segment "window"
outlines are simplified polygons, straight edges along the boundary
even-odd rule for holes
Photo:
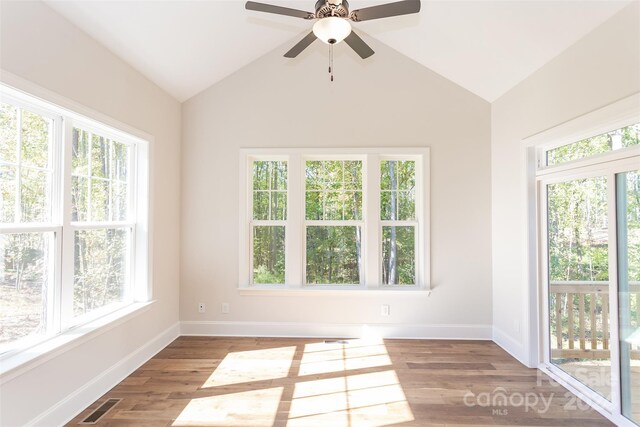
[[[362,228],[363,224],[362,205],[362,160],[306,160],[305,165],[305,222],[306,284],[348,284],[357,285],[361,284],[362,268]]]
[[[246,242],[240,249],[240,288],[255,287],[262,289],[294,288],[317,289],[423,289],[428,287],[428,149],[300,149],[242,150],[240,184],[247,189],[247,196],[240,201],[241,213],[240,242]]]
[[[0,353],[22,348],[118,309],[135,301],[147,300],[146,214],[147,210],[147,142],[63,109],[2,86],[0,90],[0,303]]]
[[[78,317],[114,303],[127,302],[130,283],[131,246],[135,222],[131,221],[130,214],[134,205],[128,194],[131,183],[131,145],[89,130],[81,125],[72,129],[71,162],[71,220],[66,237],[73,241],[73,316]]]
[[[382,283],[386,285],[415,283],[416,249],[416,229],[417,225],[415,207],[415,188],[416,184],[415,169],[415,160],[384,160],[380,162],[381,190],[380,216],[382,220]]]
[[[544,150],[545,166],[552,166],[557,165],[571,161],[587,158],[595,155],[640,145],[640,122],[617,129],[556,147],[551,148]]]
[[[253,178],[252,235],[253,267],[252,284],[285,284],[285,236],[287,213],[287,161],[253,161]]]

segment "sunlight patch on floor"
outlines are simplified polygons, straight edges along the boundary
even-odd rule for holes
[[[201,389],[205,389],[234,392],[191,400],[172,426],[272,426],[276,418],[284,388],[293,386],[288,414],[287,426],[322,426],[343,427],[366,426],[381,427],[415,420],[394,370],[347,375],[345,371],[390,366],[391,362],[384,343],[381,339],[364,339],[306,344],[300,362],[297,381],[288,375],[296,353],[296,346],[269,349],[232,352],[227,355],[203,385]],[[250,391],[238,392],[238,387],[258,388]],[[309,375],[332,378],[305,379]],[[255,384],[261,381],[265,384]]]
[[[392,365],[389,357],[384,344],[379,340],[375,341],[369,340],[351,340],[346,343],[314,343],[305,345],[304,352],[300,363],[299,376],[311,375],[384,366]]]
[[[302,382],[295,384],[287,425],[292,427],[325,425],[350,427],[357,426],[385,426],[415,420],[394,370],[388,371],[348,376],[343,377]]]
[[[271,388],[193,399],[189,403],[171,426],[177,427],[198,426],[242,426],[271,427],[274,422],[284,387]]]
[[[268,380],[287,377],[297,348],[294,346],[268,349],[236,352],[227,354],[219,365],[203,385],[202,388],[207,388],[235,384]]]

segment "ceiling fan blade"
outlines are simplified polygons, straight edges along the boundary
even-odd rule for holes
[[[356,22],[383,18],[402,15],[411,14],[419,12],[421,7],[420,0],[406,0],[375,6],[352,11],[350,15],[350,19]]]
[[[353,30],[344,40],[362,59],[366,59],[375,53],[369,46],[369,45],[364,42]]]
[[[312,32],[311,32],[288,51],[284,56],[288,58],[294,58],[297,56],[314,41],[316,40],[316,35]]]
[[[250,1],[246,1],[245,8],[248,10],[277,14],[291,16],[306,19],[314,19],[315,15],[313,13],[295,9],[278,6]]]

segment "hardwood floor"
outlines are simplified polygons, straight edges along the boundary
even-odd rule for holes
[[[526,368],[491,341],[394,340],[374,341],[355,340],[327,342],[317,339],[180,337],[71,421],[68,425],[77,425],[108,398],[122,398],[120,402],[97,423],[103,426],[288,426],[348,427],[363,426],[517,425],[553,426],[575,425],[581,427],[611,425],[606,419],[539,371]]]

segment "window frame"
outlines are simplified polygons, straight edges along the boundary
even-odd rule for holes
[[[239,218],[239,251],[238,290],[243,291],[305,292],[324,291],[430,291],[429,196],[430,183],[429,166],[429,147],[388,148],[250,148],[240,149],[239,158]],[[381,245],[382,227],[387,223],[380,218],[380,164],[381,160],[412,160],[416,162],[416,190],[415,195],[416,221],[411,221],[416,230],[415,253],[416,283],[409,285],[398,284],[382,285]],[[252,200],[252,165],[254,160],[287,160],[287,218],[285,228],[285,284],[253,285]],[[323,221],[307,220],[305,213],[305,168],[307,160],[362,160],[362,220],[330,220]],[[312,223],[316,225],[354,225],[362,227],[362,270],[359,284],[352,285],[330,284],[306,284],[306,226]],[[393,221],[397,225],[402,221]]]
[[[16,366],[31,359],[22,352],[28,348],[51,347],[47,342],[67,342],[66,333],[81,326],[87,334],[93,330],[90,325],[103,325],[103,319],[117,319],[129,315],[140,305],[149,302],[152,296],[150,239],[149,198],[150,144],[153,138],[149,135],[53,94],[47,93],[39,87],[23,82],[16,82],[15,86],[0,82],[0,101],[24,109],[53,120],[49,159],[51,176],[50,199],[50,221],[41,223],[25,223],[17,222],[0,224],[0,234],[35,232],[52,232],[52,252],[49,260],[50,272],[46,332],[40,335],[28,335],[4,344],[0,358],[8,366]],[[74,127],[90,130],[101,136],[129,145],[128,196],[129,219],[125,221],[108,221],[84,224],[71,221],[71,176],[72,140]],[[73,318],[74,258],[74,234],[76,230],[89,229],[123,228],[131,228],[128,262],[128,295],[125,301],[107,305],[80,316]],[[27,86],[27,91],[16,87]],[[78,337],[84,334],[73,333]]]

